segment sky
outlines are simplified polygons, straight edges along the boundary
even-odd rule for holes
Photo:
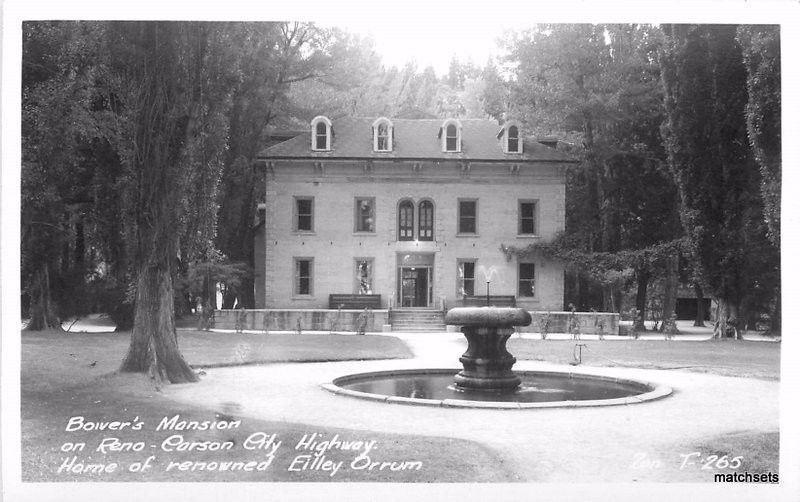
[[[403,67],[407,62],[415,61],[420,72],[430,64],[439,76],[447,73],[450,61],[454,55],[461,62],[471,61],[479,66],[485,65],[489,58],[499,56],[502,52],[497,42],[506,30],[513,28],[512,23],[487,23],[477,19],[463,19],[456,23],[442,23],[433,15],[410,20],[386,19],[367,19],[355,17],[337,22],[327,22],[323,24],[343,28],[349,32],[363,36],[368,36],[373,40],[376,51],[381,57],[386,66]]]

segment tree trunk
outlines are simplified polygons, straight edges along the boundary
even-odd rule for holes
[[[83,272],[85,261],[85,235],[83,222],[79,219],[75,225],[75,239],[74,262],[75,269]],[[83,216],[79,216],[80,219]]]
[[[241,289],[239,299],[240,304],[246,309],[255,309],[255,294],[254,287],[255,283],[253,275],[249,275],[241,280]]]
[[[602,285],[602,296],[603,300],[602,311],[607,312],[614,312],[614,296],[613,287],[610,285]]]
[[[31,319],[26,328],[28,330],[37,331],[48,329],[53,329],[62,330],[61,324],[56,311],[56,307],[51,297],[49,270],[48,266],[44,265],[39,271],[37,271],[32,282],[32,289],[30,293],[30,307]]]
[[[678,256],[675,255],[668,258],[667,269],[665,280],[662,306],[661,331],[675,328],[674,324],[675,314],[678,283]]]
[[[133,306],[127,303],[124,303],[124,299],[121,299],[118,307],[108,312],[109,316],[116,326],[116,331],[119,332],[132,330],[134,323],[134,316],[135,314]]]
[[[111,320],[115,323],[117,332],[130,331],[133,327],[135,312],[135,303],[130,301],[126,294],[129,278],[125,272],[127,266],[125,262],[126,256],[123,251],[115,256],[112,260],[112,273],[114,278],[113,287],[108,290],[104,303]],[[114,251],[119,251],[124,246],[117,246]]]
[[[780,283],[779,281],[776,294],[776,298],[774,308],[772,312],[770,312],[771,323],[770,324],[770,334],[775,335],[780,335],[781,331],[781,296]]]
[[[222,309],[233,309],[235,305],[237,297],[236,291],[229,288],[226,288],[222,296]]]
[[[175,326],[173,298],[173,280],[168,266],[164,264],[143,266],[139,273],[136,301],[134,326],[129,349],[121,368],[122,372],[140,372],[147,373],[158,382],[167,381],[172,383],[197,382],[197,376],[184,359],[178,348]]]
[[[636,309],[638,312],[634,321],[634,331],[645,331],[646,329],[644,322],[646,313],[647,303],[647,289],[650,277],[650,273],[645,269],[640,269],[637,273],[637,284],[636,305]]]
[[[728,299],[718,298],[718,310],[719,314],[715,323],[714,333],[713,337],[716,339],[723,338],[730,338],[741,339],[742,326],[739,316],[739,309],[737,303]]]
[[[694,285],[694,289],[696,297],[696,316],[694,324],[695,327],[703,327],[705,326],[704,322],[706,314],[705,308],[705,304],[703,296],[702,288],[699,284],[695,283]]]

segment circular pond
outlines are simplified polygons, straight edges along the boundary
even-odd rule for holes
[[[454,377],[459,369],[415,369],[374,372],[349,375],[338,378],[322,387],[334,393],[387,402],[436,406],[490,408],[530,408],[602,406],[639,403],[667,396],[673,392],[671,388],[638,381],[584,373],[547,371],[516,371],[522,383],[514,392],[499,393],[461,390],[454,385]]]

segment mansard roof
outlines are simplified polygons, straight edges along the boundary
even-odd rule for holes
[[[461,152],[443,152],[440,133],[444,119],[392,119],[393,129],[392,152],[374,152],[372,125],[374,118],[341,118],[332,120],[333,138],[331,151],[312,151],[310,134],[302,134],[261,151],[258,157],[264,159],[423,159],[464,160],[569,162],[573,159],[564,153],[533,140],[525,139],[523,145],[523,153],[506,153],[496,137],[502,126],[492,119],[458,119],[462,125]]]

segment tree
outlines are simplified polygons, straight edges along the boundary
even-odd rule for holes
[[[580,164],[567,170],[566,230],[569,237],[564,241],[585,257],[596,256],[594,265],[582,259],[578,262],[591,268],[607,262],[599,257],[609,253],[636,250],[671,242],[679,236],[676,213],[674,184],[663,168],[664,155],[657,129],[663,115],[658,66],[655,61],[656,50],[661,39],[660,33],[652,27],[636,25],[544,25],[509,40],[512,61],[516,66],[516,82],[512,83],[511,102],[515,103],[516,111],[535,134],[554,134],[578,146],[571,150],[582,160]],[[638,287],[637,306],[644,316],[647,284],[656,273],[672,273],[660,261],[634,260],[627,265],[635,272]],[[620,290],[625,283],[617,272],[611,281],[589,271],[583,275],[602,285],[603,310],[621,309]],[[579,297],[575,302],[585,307],[587,302]]]
[[[216,247],[233,261],[253,265],[253,223],[255,218],[256,194],[261,183],[253,161],[264,139],[265,128],[274,118],[276,104],[283,92],[285,73],[292,59],[291,51],[300,51],[292,42],[294,34],[287,31],[287,25],[280,26],[276,23],[248,23],[238,27],[235,37],[241,50],[232,93],[232,103],[228,115],[230,130],[228,147],[223,158],[224,163],[219,193],[219,212],[215,237]],[[247,308],[254,308],[252,273],[244,278],[244,284],[229,285],[223,298],[223,308],[232,308],[237,296]],[[282,58],[272,47],[277,45],[283,50]],[[281,33],[285,36],[281,42]]]
[[[484,68],[482,74],[482,78],[485,84],[481,98],[483,103],[483,110],[485,114],[501,122],[507,115],[514,116],[516,110],[513,108],[513,104],[510,98],[511,86],[509,82],[502,78],[499,70],[493,61],[489,60]]]
[[[765,232],[761,223],[762,201],[758,194],[759,178],[758,168],[748,144],[747,129],[744,113],[748,101],[747,74],[734,26],[667,25],[663,27],[667,37],[661,57],[666,116],[662,129],[670,169],[678,187],[681,203],[681,221],[700,267],[713,295],[717,297],[720,307],[714,336],[733,336],[740,331],[749,313],[741,311],[758,283],[769,282],[770,264],[774,259],[773,250],[751,246],[750,241],[760,241]]]
[[[86,261],[87,238],[91,233],[86,206],[91,203],[93,171],[84,161],[102,135],[102,122],[94,115],[93,68],[91,63],[98,46],[90,41],[97,35],[97,27],[93,24],[46,22],[26,22],[23,26],[21,220],[22,283],[29,305],[27,310],[32,317],[27,329],[36,330],[50,328],[60,329],[60,320],[85,309],[87,304],[84,279],[93,264]]]
[[[761,190],[764,208],[764,217],[768,227],[768,236],[776,247],[780,248],[780,198],[781,176],[781,81],[780,58],[780,28],[776,25],[770,26],[740,26],[737,31],[737,39],[742,46],[745,66],[747,70],[747,82],[748,100],[745,109],[748,137],[761,173]]]
[[[781,152],[781,82],[780,59],[780,27],[774,26],[739,26],[737,33],[737,39],[742,45],[747,73],[748,102],[745,109],[748,135],[754,156],[759,165],[761,176],[761,193],[763,201],[764,218],[767,226],[767,235],[776,250],[780,251]],[[769,309],[771,316],[771,331],[780,332],[781,305],[780,282],[780,273],[774,271],[774,303]]]
[[[196,376],[179,352],[174,321],[174,277],[179,256],[181,229],[185,229],[190,207],[198,207],[199,201],[195,187],[205,187],[220,175],[222,143],[216,140],[227,135],[227,126],[221,118],[229,105],[227,78],[229,40],[224,25],[213,23],[127,22],[111,24],[108,29],[109,58],[106,67],[109,86],[122,100],[119,128],[119,146],[126,171],[123,184],[124,193],[128,194],[127,209],[136,278],[135,315],[130,347],[121,367],[121,371],[149,373],[157,381],[181,382],[196,381]],[[205,205],[215,202],[212,197]]]

